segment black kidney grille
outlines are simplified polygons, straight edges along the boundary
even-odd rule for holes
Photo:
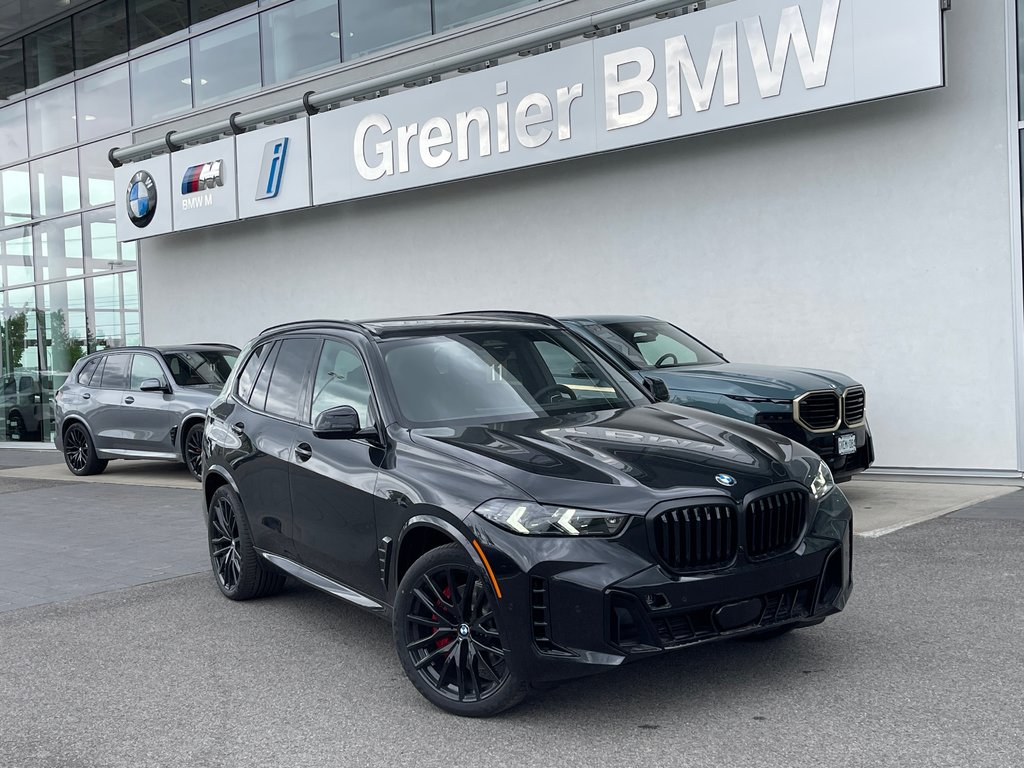
[[[840,408],[840,396],[834,392],[815,392],[807,395],[799,402],[797,416],[797,420],[804,426],[814,430],[825,430],[835,428],[839,422]]]
[[[669,510],[656,516],[654,520],[654,532],[656,552],[662,561],[670,568],[676,570],[706,569],[727,565],[734,559],[738,543],[738,511],[733,505],[703,505]]]
[[[847,390],[844,397],[844,421],[848,426],[853,425],[860,424],[864,419],[866,400],[865,390],[860,387],[856,387]]]
[[[747,553],[751,558],[771,556],[790,549],[797,543],[804,529],[807,511],[807,497],[804,492],[796,490],[788,490],[759,498],[749,503],[746,509],[746,525]]]

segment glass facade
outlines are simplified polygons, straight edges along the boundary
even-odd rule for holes
[[[64,17],[17,38],[18,21],[6,25],[0,7],[0,440],[48,441],[53,439],[53,395],[77,360],[89,351],[142,343],[137,244],[118,244],[116,237],[114,172],[107,155],[111,147],[131,144],[131,131],[169,121],[192,110],[242,98],[270,85],[295,80],[462,24],[544,0],[265,0],[105,0],[93,3],[60,0],[69,10]],[[26,0],[16,0],[24,27]],[[45,15],[29,23],[45,23]]]

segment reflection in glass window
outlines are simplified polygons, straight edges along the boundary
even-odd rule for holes
[[[128,48],[128,34],[125,4],[124,0],[106,0],[78,13],[73,17],[74,27],[75,69],[84,69],[99,63],[113,56],[127,52]]]
[[[44,367],[48,373],[44,379],[42,390],[44,410],[51,411],[53,404],[53,394],[65,381],[70,370],[87,351],[87,335],[84,281],[74,280],[42,286],[43,303],[40,307],[39,320],[43,330],[45,356]],[[44,433],[40,438],[46,440],[52,438],[50,417],[44,420]]]
[[[38,418],[32,411],[21,407],[27,401],[34,404],[34,396],[39,386],[39,363],[35,305],[35,288],[26,288],[0,292],[0,389],[4,396],[0,400],[0,422],[3,426],[0,439],[15,440],[32,439],[30,432],[38,432]]]
[[[191,12],[191,23],[195,24],[234,9],[253,3],[253,0],[190,0]]]
[[[27,163],[0,171],[0,223],[5,226],[29,221],[31,217],[31,209],[29,175],[29,168]]]
[[[134,60],[130,63],[133,118],[136,126],[160,121],[189,110],[192,106],[191,79],[188,42],[185,42]]]
[[[116,235],[115,209],[111,207],[87,212],[82,215],[85,256],[85,267],[87,272],[106,272],[111,270],[133,265],[136,260],[136,244],[132,242],[118,245]]]
[[[91,280],[92,294],[91,302],[95,327],[93,342],[95,349],[141,344],[141,329],[139,311],[137,273],[133,271],[129,272],[98,276]]]
[[[320,357],[314,382],[311,416],[311,423],[315,423],[318,416],[328,409],[348,405],[356,410],[361,428],[369,425],[369,417],[370,385],[365,367],[361,358],[354,348],[344,343],[328,339],[324,343]]]
[[[74,68],[71,19],[69,18],[24,37],[27,86],[31,88],[72,72]]]
[[[25,102],[21,102],[0,109],[0,159],[0,166],[26,159],[28,155],[26,110]]]
[[[28,113],[29,145],[32,155],[35,155],[75,144],[77,140],[74,84],[70,84],[28,99]]]
[[[114,180],[114,170],[108,159],[109,148],[123,146],[132,144],[130,135],[126,134],[110,139],[79,147],[79,170],[83,207],[92,207],[111,203],[115,201]]]
[[[259,89],[261,82],[259,40],[259,25],[256,16],[192,39],[192,55],[193,71],[192,82],[196,107],[230,99]]]
[[[430,0],[398,0],[385,4],[372,0],[342,0],[343,56],[346,60],[417,37],[432,33]]]
[[[537,2],[537,0],[434,0],[435,27],[438,32],[463,24]]]
[[[41,223],[33,226],[36,269],[38,280],[48,280],[83,275],[83,250],[81,221],[79,216],[75,215]]]
[[[15,229],[0,231],[0,287],[6,287],[30,283],[34,281],[33,253],[31,232],[29,227],[21,227]]]
[[[340,61],[338,6],[337,0],[294,0],[292,2],[265,12],[260,16],[264,60],[263,65],[264,77],[267,84],[277,83],[325,68]]]
[[[40,217],[57,215],[75,210],[81,207],[77,149],[48,156],[30,163],[32,184],[32,209],[35,216]]]
[[[309,338],[283,340],[272,372],[265,407],[266,412],[290,419],[298,419],[298,407],[303,379],[306,375],[318,344],[316,340]]]
[[[128,65],[121,65],[76,82],[77,96],[77,111],[76,120],[80,142],[95,138],[131,128]]]
[[[142,382],[148,379],[156,379],[166,381],[166,376],[162,367],[155,357],[147,354],[134,354],[132,364],[129,388],[135,391],[141,391],[141,386]]]
[[[186,0],[129,0],[129,25],[130,44],[133,49],[188,27],[188,10]]]
[[[23,92],[26,88],[24,67],[23,46],[21,39],[0,47],[0,99],[5,99],[13,95]]]

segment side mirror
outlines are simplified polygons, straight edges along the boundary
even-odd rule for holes
[[[570,377],[576,379],[585,379],[594,380],[598,378],[596,369],[593,364],[588,361],[580,361],[575,363],[570,371]]]
[[[643,379],[643,387],[659,402],[668,402],[671,397],[667,384],[662,379],[653,377],[645,376]]]
[[[155,392],[170,393],[170,388],[166,382],[157,378],[150,378],[142,381],[140,385],[140,391],[145,392]]]
[[[328,409],[318,415],[313,426],[314,436],[323,439],[351,439],[360,435],[361,429],[358,415],[353,407],[345,405]]]

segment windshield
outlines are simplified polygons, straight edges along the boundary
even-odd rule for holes
[[[681,330],[666,322],[650,320],[636,320],[638,321],[586,325],[585,328],[599,338],[614,351],[639,368],[662,368],[683,365],[718,363],[725,362],[720,356]]]
[[[490,329],[387,341],[381,347],[402,415],[415,426],[466,425],[530,419],[567,413],[629,407],[649,402],[640,389],[564,331],[554,330]]]
[[[237,360],[237,353],[232,352],[183,350],[163,353],[162,356],[169,368],[176,383],[182,387],[201,386],[222,386],[230,374]]]

